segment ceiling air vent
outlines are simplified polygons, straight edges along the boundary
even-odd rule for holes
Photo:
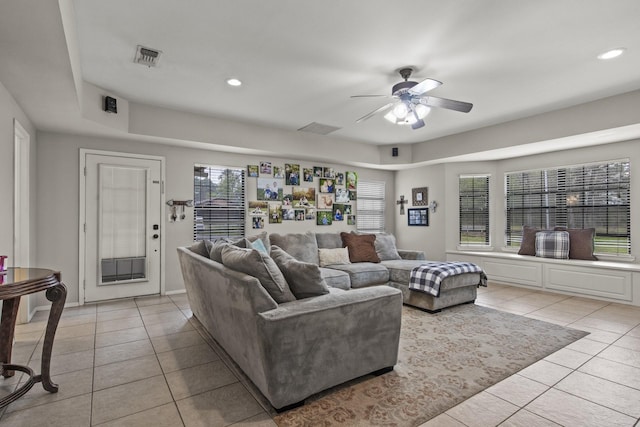
[[[314,122],[298,129],[298,131],[312,133],[316,134],[325,135],[338,130],[342,128]]]
[[[145,47],[138,45],[136,51],[134,62],[150,67],[156,67],[158,63],[160,55],[162,52],[158,50]]]

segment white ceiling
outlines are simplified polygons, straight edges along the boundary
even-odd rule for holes
[[[347,139],[375,144],[417,143],[640,89],[640,0],[544,0],[528,1],[498,0],[406,0],[400,3],[386,0],[236,0],[232,1],[194,0],[61,0],[55,1],[22,0],[0,4],[0,79],[39,130],[102,134],[108,130],[82,118],[77,95],[78,81],[84,80],[130,101],[294,131],[314,121],[341,128],[330,135],[339,141]],[[351,94],[388,94],[392,85],[401,80],[396,70],[407,65],[415,67],[414,80],[430,77],[445,83],[429,94],[474,103],[474,109],[468,114],[436,108],[428,117],[427,126],[415,131],[388,123],[379,115],[359,124],[355,120],[387,102],[383,99],[350,99]],[[132,63],[137,44],[164,51],[157,69]],[[601,51],[620,46],[628,48],[625,56],[606,62],[595,59]],[[239,88],[228,87],[224,80],[235,76],[245,83]]]
[[[640,88],[640,2],[636,0],[539,0],[533,1],[491,0],[419,0],[391,1],[243,0],[227,1],[191,0],[184,2],[173,0],[84,0],[74,1],[83,79],[132,101],[295,130],[314,121],[342,128],[331,136],[379,144],[418,142],[590,101]],[[359,124],[356,119],[388,102],[383,99],[349,99],[352,94],[388,94],[392,85],[401,80],[396,70],[407,65],[415,67],[414,80],[430,77],[445,83],[430,94],[474,103],[474,109],[467,114],[436,108],[428,118],[427,126],[416,131],[388,123],[379,115]],[[164,51],[158,69],[151,69],[132,62],[137,44]],[[621,46],[629,49],[623,57],[605,63],[595,58],[601,51]],[[226,78],[237,77],[245,83],[239,89],[225,85]]]

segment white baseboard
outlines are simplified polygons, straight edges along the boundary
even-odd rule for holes
[[[166,290],[165,295],[173,295],[182,294],[186,293],[186,289],[182,289],[184,290],[179,290],[167,291]]]

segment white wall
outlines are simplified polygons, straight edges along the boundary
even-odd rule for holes
[[[2,205],[0,212],[0,254],[10,256],[13,260],[13,244],[14,232],[13,228],[14,218],[14,131],[14,119],[18,120],[30,136],[31,146],[30,154],[31,168],[30,182],[32,191],[30,200],[31,210],[30,226],[33,231],[35,223],[36,200],[35,196],[36,180],[36,132],[31,123],[15,100],[0,82],[0,198]],[[34,261],[34,239],[31,243],[31,260]],[[35,233],[31,232],[32,240]]]
[[[448,250],[455,250],[459,240],[458,229],[459,225],[458,216],[459,203],[458,196],[458,177],[462,174],[491,174],[490,236],[493,249],[499,251],[505,246],[504,233],[506,222],[504,195],[504,173],[514,171],[572,165],[577,164],[629,158],[631,165],[631,228],[632,244],[631,255],[636,258],[636,263],[640,263],[640,221],[638,221],[640,210],[640,140],[617,143],[489,162],[448,163],[443,165],[428,166],[397,172],[396,181],[396,194],[410,195],[412,187],[429,186],[429,199],[439,201],[439,208],[435,214],[430,215],[430,227],[408,227],[405,220],[398,220],[399,216],[396,211],[396,232],[399,247],[426,250],[429,259],[438,260],[445,260],[444,254]]]
[[[389,231],[393,231],[394,220],[393,215],[394,172],[359,168],[321,161],[315,162],[290,159],[227,153],[206,150],[183,148],[160,144],[41,132],[38,136],[38,165],[37,198],[41,207],[37,219],[37,253],[39,265],[61,270],[68,289],[67,302],[78,302],[78,269],[79,173],[79,148],[85,148],[161,156],[166,156],[166,177],[165,194],[167,200],[172,198],[178,200],[193,199],[193,167],[195,163],[216,165],[245,167],[249,164],[257,164],[262,160],[270,161],[274,164],[284,166],[284,163],[297,163],[302,167],[317,166],[335,167],[336,171],[356,170],[361,178],[387,182],[387,223]],[[187,208],[187,220],[175,223],[166,223],[163,235],[166,243],[166,290],[171,291],[184,289],[175,248],[192,242],[192,208]],[[356,228],[343,223],[320,228],[310,221],[299,222],[287,221],[282,224],[265,224],[267,232],[305,231],[309,229],[320,232],[348,230]],[[247,200],[255,200],[256,183],[254,178],[247,178]],[[255,233],[248,220],[247,234]],[[45,305],[47,300],[40,299],[38,304]],[[164,214],[170,213],[167,206]]]

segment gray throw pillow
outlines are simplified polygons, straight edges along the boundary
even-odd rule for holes
[[[244,238],[242,238],[235,241],[232,241],[228,239],[220,239],[214,242],[209,252],[209,258],[219,263],[223,263],[222,258],[222,249],[226,246],[231,245],[236,247],[245,248],[251,248],[251,244]]]
[[[277,246],[271,245],[271,256],[289,284],[291,290],[297,299],[307,298],[321,295],[328,294],[329,290],[318,265],[299,261]]]
[[[390,260],[398,260],[402,259],[397,250],[396,245],[396,240],[394,235],[386,233],[379,233],[381,234],[376,234],[376,238],[374,244],[377,254],[381,261]]]
[[[318,249],[315,233],[311,232],[304,233],[298,233],[280,234],[274,233],[270,234],[271,245],[277,246],[300,261],[312,263],[317,265],[319,264]]]
[[[296,297],[292,293],[285,278],[273,259],[268,255],[257,250],[253,249],[240,248],[230,245],[222,247],[222,258],[223,264],[229,268],[245,273],[257,278],[270,295],[278,304],[286,302],[295,301]]]
[[[189,248],[191,251],[197,254],[207,258],[210,258],[210,250],[213,245],[211,241],[205,239],[205,240],[198,241],[191,245]]]

